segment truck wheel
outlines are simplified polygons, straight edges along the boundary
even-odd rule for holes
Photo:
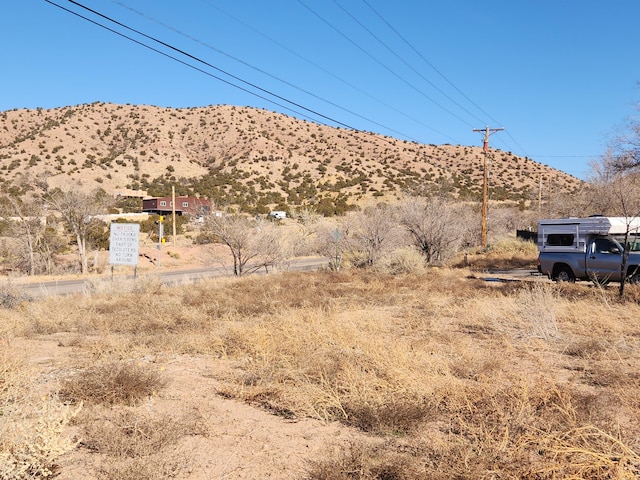
[[[560,266],[556,271],[555,277],[554,279],[558,282],[575,282],[575,276],[570,268],[566,266]]]

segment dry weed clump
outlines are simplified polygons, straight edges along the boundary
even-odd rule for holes
[[[54,477],[57,473],[59,459],[77,446],[78,442],[64,434],[64,429],[82,409],[81,405],[74,408],[65,405],[55,398],[47,398],[37,401],[23,397],[20,402],[0,405],[0,478],[4,480],[28,480]],[[28,396],[28,391],[22,393]]]
[[[173,478],[187,467],[189,462],[188,454],[177,454],[172,451],[185,436],[208,436],[208,429],[201,414],[196,411],[188,412],[179,417],[164,415],[151,416],[147,414],[139,414],[129,411],[106,411],[102,414],[98,411],[85,415],[81,418],[83,435],[81,446],[102,458],[94,468],[97,478],[129,480],[156,479]]]
[[[528,268],[535,269],[538,255],[538,250],[537,246],[534,242],[511,238],[497,241],[489,246],[483,251],[470,253],[465,254],[463,258],[458,258],[453,264],[458,267],[465,267],[474,270],[500,269],[519,268]]]
[[[153,417],[137,414],[129,411],[111,412],[99,418],[85,416],[86,423],[83,428],[83,437],[82,446],[90,450],[107,456],[132,458],[139,457],[149,457],[165,448],[176,444],[180,438],[190,435],[207,435],[207,430],[203,418],[198,412],[191,412],[179,418],[163,415]]]
[[[14,309],[24,302],[33,300],[31,296],[26,292],[24,288],[6,281],[0,282],[0,308],[5,309]]]
[[[60,394],[63,399],[70,402],[103,405],[134,405],[155,393],[163,386],[163,382],[158,371],[150,370],[148,366],[138,365],[131,362],[111,362],[93,366],[78,373],[64,381],[60,389]]]
[[[393,440],[383,442],[371,443],[355,442],[347,446],[345,450],[339,453],[329,452],[323,459],[310,461],[304,480],[413,480],[419,478],[433,478],[425,476],[426,470],[418,459],[422,452],[415,446]]]
[[[548,340],[557,337],[559,333],[557,317],[558,301],[557,291],[555,286],[542,283],[531,283],[517,293],[515,301],[516,311],[516,316],[527,326],[529,331],[532,336]]]
[[[403,247],[382,256],[373,266],[374,271],[379,273],[396,275],[399,274],[417,274],[425,272],[427,266],[423,255],[412,247]]]
[[[490,471],[507,473],[516,478],[554,478],[577,470],[575,465],[557,466],[555,453],[538,446],[550,439],[567,438],[587,424],[612,433],[616,424],[637,414],[637,406],[629,402],[616,405],[619,391],[585,391],[584,388],[618,388],[622,384],[639,388],[628,370],[638,356],[627,345],[621,350],[621,337],[637,346],[637,328],[619,326],[631,313],[617,316],[615,321],[594,317],[588,312],[614,308],[603,304],[594,290],[591,297],[563,298],[563,287],[539,282],[487,287],[456,277],[455,271],[431,270],[429,275],[398,277],[351,273],[328,279],[320,288],[332,298],[323,308],[306,306],[291,308],[287,302],[279,312],[256,315],[237,321],[221,338],[226,354],[239,360],[243,372],[225,385],[221,392],[291,416],[306,415],[344,423],[383,437],[401,436],[422,453],[413,464],[406,457],[383,460],[391,470],[398,464],[408,476],[378,476],[366,461],[356,469],[365,478],[410,478],[426,464],[426,478],[480,478]],[[567,346],[597,331],[602,346],[589,358],[583,353],[571,355]],[[317,466],[310,479],[354,463],[354,458],[340,457],[333,464]],[[298,289],[309,296],[314,293],[300,277]],[[628,446],[634,426],[619,441]],[[373,450],[356,458],[379,458]],[[562,358],[580,362],[563,368]],[[566,384],[563,378],[578,378],[578,384]],[[435,444],[420,440],[426,436],[440,440]],[[586,360],[602,363],[586,367],[581,364]],[[609,460],[624,469],[614,454]],[[577,322],[572,313],[578,309],[582,317]],[[597,384],[589,377],[597,372],[600,380]],[[627,373],[612,374],[623,365]],[[585,446],[595,452],[600,448],[595,444]],[[338,279],[341,289],[333,291]]]
[[[4,480],[17,480],[53,477],[57,471],[59,458],[75,447],[76,442],[66,436],[62,431],[82,407],[72,409],[64,405],[55,397],[41,397],[33,394],[33,370],[28,366],[25,352],[18,352],[7,342],[0,341],[0,478]]]

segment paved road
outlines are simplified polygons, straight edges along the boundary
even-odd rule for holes
[[[20,285],[31,297],[39,297],[51,295],[65,295],[83,292],[91,293],[99,282],[110,282],[113,278],[106,276],[77,279],[60,280],[21,284],[18,280],[15,285]],[[137,278],[145,278],[154,277],[167,284],[175,284],[194,283],[203,279],[231,275],[229,268],[218,267],[207,268],[168,270],[161,270],[146,273]],[[288,266],[288,270],[301,271],[314,271],[327,266],[328,260],[322,257],[315,257],[293,260]],[[120,279],[133,280],[133,275],[116,277]],[[256,274],[266,274],[266,270],[258,270]]]

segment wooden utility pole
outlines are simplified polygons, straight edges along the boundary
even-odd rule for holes
[[[482,210],[481,242],[482,248],[486,247],[487,227],[487,216],[488,194],[488,173],[487,160],[489,145],[489,138],[492,133],[504,130],[503,127],[490,129],[488,125],[483,129],[473,129],[474,132],[484,132],[483,149],[484,164],[483,171],[483,187]]]
[[[175,203],[176,199],[175,194],[175,186],[172,186],[172,233],[173,247],[176,247],[176,210]]]

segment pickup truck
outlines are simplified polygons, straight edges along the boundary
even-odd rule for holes
[[[550,220],[542,220],[538,222],[538,271],[554,280],[561,281],[589,280],[605,283],[611,281],[621,281],[621,275],[625,237],[628,256],[625,275],[626,281],[633,283],[640,283],[640,234],[630,228],[629,222],[624,221],[619,217],[597,217]]]
[[[593,237],[588,239],[587,251],[570,253],[564,252],[540,252],[538,260],[538,269],[540,273],[548,275],[551,279],[559,281],[594,280],[604,282],[621,280],[622,253],[623,247],[614,238],[600,237]],[[627,263],[627,276],[629,282],[636,283],[640,282],[640,252],[629,252]]]

